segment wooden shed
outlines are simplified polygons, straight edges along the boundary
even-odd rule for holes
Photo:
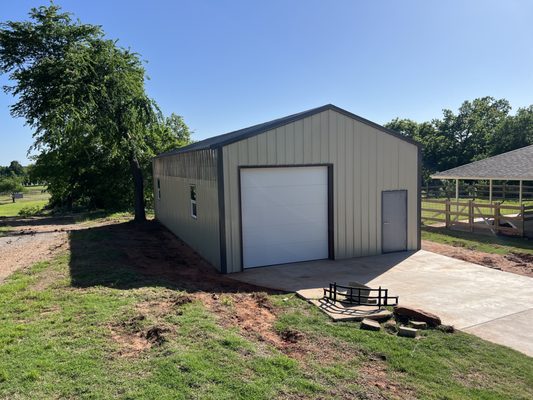
[[[420,248],[420,149],[417,143],[397,133],[333,105],[317,108],[211,138],[159,155],[153,161],[156,218],[223,273],[239,272],[243,269],[321,259],[342,259],[397,251],[416,250]]]

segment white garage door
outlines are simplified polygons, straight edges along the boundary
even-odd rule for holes
[[[327,167],[277,167],[275,168],[257,168],[241,169],[241,196],[243,247],[243,264],[246,268],[302,261],[328,258],[328,176]]]

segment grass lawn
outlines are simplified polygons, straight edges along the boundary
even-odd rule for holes
[[[178,399],[182,398],[221,399],[328,398],[533,399],[533,359],[507,348],[489,343],[468,334],[425,331],[419,340],[398,337],[382,332],[362,331],[357,323],[333,323],[317,309],[290,294],[267,294],[226,290],[229,280],[213,273],[205,273],[196,281],[187,265],[191,260],[176,250],[184,247],[174,239],[163,241],[153,229],[142,232],[138,225],[123,222],[116,225],[71,232],[70,250],[53,259],[16,273],[0,286],[0,398],[12,399],[63,398],[99,399]],[[254,301],[261,305],[258,318],[239,305]],[[255,322],[246,326],[246,317]],[[150,268],[141,268],[150,261]]]
[[[29,187],[24,194],[24,198],[16,200],[15,204],[12,201],[11,195],[0,195],[0,217],[4,216],[7,217],[16,216],[22,208],[29,207],[37,207],[41,209],[47,204],[50,197],[49,193],[40,193],[45,188],[42,186],[36,186],[32,187]]]
[[[426,227],[422,227],[422,239],[438,243],[446,244],[458,247],[462,247],[488,253],[504,255],[511,253],[528,253],[533,254],[533,240],[525,238],[519,238],[500,236],[489,235],[453,230],[447,230],[443,228]]]

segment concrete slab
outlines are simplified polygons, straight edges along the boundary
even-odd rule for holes
[[[417,252],[398,253],[344,260],[323,260],[252,269],[236,274],[232,274],[231,278],[261,286],[289,291],[314,291],[319,294],[322,288],[333,282],[346,285],[350,282],[356,281],[374,288],[381,286],[389,289],[389,295],[400,295],[400,304],[418,307],[440,316],[444,324],[454,325],[458,329],[465,330],[484,338],[516,349],[533,357],[533,336],[527,323],[527,317],[533,308],[533,279],[480,266],[460,260],[421,250]],[[526,317],[513,317],[513,329],[505,329],[507,318],[523,312]],[[505,340],[499,332],[505,332]]]
[[[464,331],[470,333],[492,342],[502,344],[527,354],[533,357],[533,308],[525,311],[510,315],[494,320],[462,329]]]

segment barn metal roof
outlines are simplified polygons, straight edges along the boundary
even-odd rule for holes
[[[201,150],[214,149],[257,135],[276,128],[327,110],[334,110],[346,116],[373,127],[383,132],[415,145],[420,146],[417,142],[397,132],[384,127],[347,111],[332,104],[328,104],[323,106],[315,108],[295,114],[280,118],[274,120],[231,132],[202,140],[183,147],[159,154],[156,158],[174,155],[189,152]]]
[[[505,180],[533,180],[533,144],[519,149],[467,164],[431,175],[435,179],[470,179],[475,180],[482,179]]]

